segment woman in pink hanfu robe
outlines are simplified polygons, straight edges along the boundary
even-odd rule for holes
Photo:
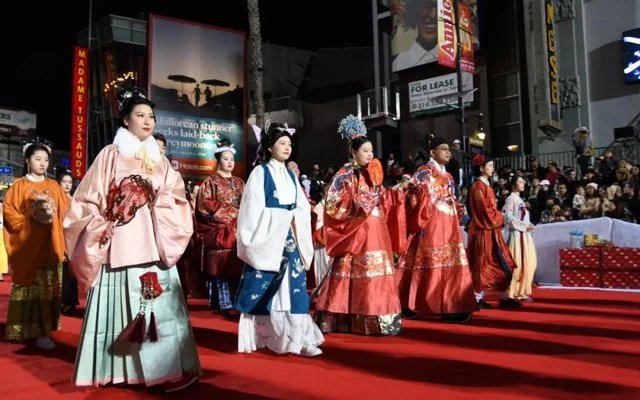
[[[175,265],[187,246],[193,232],[191,210],[185,196],[184,184],[180,174],[173,170],[168,159],[160,156],[158,145],[151,135],[155,124],[154,104],[147,99],[143,89],[121,89],[119,89],[122,124],[112,144],[105,147],[99,154],[78,187],[64,221],[65,240],[70,263],[80,286],[88,292],[87,306],[75,364],[74,379],[76,385],[137,384],[151,385],[164,384],[166,391],[178,390],[195,382],[202,373],[182,288]]]

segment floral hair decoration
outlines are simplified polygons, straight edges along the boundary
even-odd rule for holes
[[[474,156],[473,160],[473,164],[475,167],[479,167],[485,164],[485,157],[482,155],[478,154]]]
[[[367,136],[367,128],[363,121],[359,118],[355,116],[350,114],[341,121],[338,128],[338,132],[344,140],[345,139],[352,140],[358,137]]]

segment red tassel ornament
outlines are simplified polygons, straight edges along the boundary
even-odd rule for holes
[[[148,332],[149,341],[152,342],[157,342],[158,338],[157,329],[155,318],[153,311],[151,313],[150,320],[150,324]]]
[[[148,338],[150,342],[157,342],[158,336],[156,321],[153,311],[153,300],[162,294],[163,290],[159,283],[155,272],[148,272],[140,276],[141,285],[140,302],[140,309],[138,314],[134,320],[126,327],[118,337],[117,342],[125,342],[141,344],[146,340],[146,322],[145,313],[147,305],[147,301],[149,301],[150,313],[150,322],[148,332]]]
[[[144,342],[145,336],[146,324],[146,320],[144,312],[140,312],[136,317],[121,333],[115,342],[127,342],[141,344]]]

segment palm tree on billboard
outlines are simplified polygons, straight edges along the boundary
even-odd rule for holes
[[[264,126],[264,122],[265,107],[263,95],[263,72],[262,43],[260,29],[260,18],[258,0],[247,0],[250,32],[249,38],[250,44],[251,71],[253,78],[254,94],[253,99],[256,118],[256,125],[260,127]]]

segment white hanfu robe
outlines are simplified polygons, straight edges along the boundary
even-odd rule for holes
[[[241,202],[238,218],[237,241],[237,256],[255,270],[276,273],[282,271],[283,251],[288,244],[287,238],[292,230],[302,267],[300,272],[290,270],[291,266],[288,262],[281,284],[271,300],[269,315],[254,315],[242,312],[239,324],[238,351],[242,353],[250,352],[266,347],[279,354],[288,353],[301,354],[304,348],[316,347],[323,343],[324,338],[321,332],[308,313],[292,313],[291,291],[306,290],[306,282],[304,288],[290,288],[290,274],[306,273],[312,263],[314,250],[312,242],[310,206],[299,183],[291,178],[283,163],[273,159],[267,163],[267,169],[271,176],[275,185],[275,191],[267,196],[265,192],[265,169],[261,166],[256,167],[249,176]],[[267,197],[276,198],[281,205],[297,205],[292,209],[266,206]]]

